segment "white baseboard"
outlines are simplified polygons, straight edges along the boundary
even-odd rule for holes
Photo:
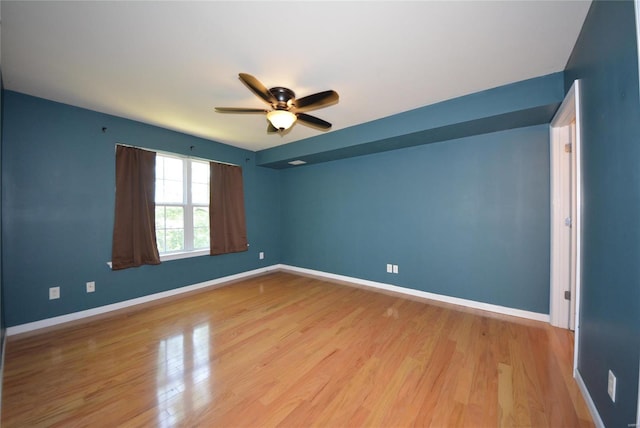
[[[594,423],[597,428],[606,428],[589,393],[585,383],[577,369],[574,369],[574,377],[576,381],[584,399],[593,419]]]
[[[53,326],[114,311],[121,309],[154,301],[208,287],[219,286],[241,279],[266,273],[278,269],[277,265],[266,267],[253,270],[207,281],[137,298],[68,314],[10,327],[6,328],[6,336],[11,336]]]
[[[357,285],[380,289],[413,296],[430,300],[438,301],[481,310],[512,316],[545,322],[549,323],[550,319],[549,314],[538,313],[470,300],[427,292],[389,284],[366,280],[358,278],[340,275],[287,265],[282,264],[273,266],[281,270],[293,272],[335,280],[353,283]]]
[[[480,302],[422,291],[358,278],[340,275],[282,264],[278,264],[211,280],[129,300],[86,310],[6,328],[6,336],[10,336],[33,331],[114,311],[197,290],[203,288],[217,286],[241,279],[277,270],[289,271],[328,279],[346,282],[354,284],[413,296],[430,300],[438,301],[497,313],[540,321],[549,322],[549,315]]]

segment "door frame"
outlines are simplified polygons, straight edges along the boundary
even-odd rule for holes
[[[639,75],[640,77],[640,0],[635,0],[634,3],[635,7],[636,27],[637,45],[638,53],[638,57]],[[638,388],[638,402],[637,407],[636,426],[640,428],[640,371],[639,369]],[[639,82],[639,88],[640,86],[640,80]],[[639,368],[640,366],[640,360],[639,362]]]
[[[639,75],[640,77],[640,0],[635,0],[634,3],[635,7],[636,27],[637,45],[638,53],[638,57]],[[640,371],[639,369],[638,388],[638,402],[637,407],[636,426],[640,428]],[[639,89],[640,87],[640,80],[639,82]],[[639,362],[639,368],[640,366],[640,360]]]
[[[582,197],[581,138],[580,81],[576,79],[573,83],[550,125],[550,139],[551,223],[551,255],[550,278],[550,321],[552,325],[564,328],[569,328],[570,311],[571,305],[567,303],[564,297],[566,279],[572,272],[575,279],[575,296],[571,296],[575,303],[574,376],[577,369],[578,354],[580,334],[580,291],[581,287]],[[566,183],[567,171],[560,161],[560,156],[565,155],[564,148],[574,119],[575,121],[575,136],[572,142],[573,162],[572,166],[575,172],[575,181],[573,189],[575,205],[572,213],[571,226],[575,231],[575,252],[573,256],[575,263],[572,267],[570,252],[571,241],[567,237],[564,214],[561,209],[559,198],[562,193],[562,185]],[[571,272],[572,268],[576,271]]]

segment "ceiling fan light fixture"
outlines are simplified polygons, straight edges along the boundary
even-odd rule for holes
[[[295,122],[297,118],[296,115],[286,110],[274,110],[267,113],[267,118],[271,123],[277,130],[282,131],[289,129]]]

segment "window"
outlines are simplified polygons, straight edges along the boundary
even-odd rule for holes
[[[156,159],[155,221],[158,250],[161,256],[173,255],[181,253],[199,253],[206,254],[210,248],[209,237],[209,197],[210,167],[208,162],[194,160],[176,155],[157,154]],[[162,257],[166,260],[173,257]]]
[[[112,249],[112,261],[107,264],[115,270],[144,265],[156,265],[163,261],[209,254],[210,256],[248,251],[243,187],[242,168],[237,165],[190,158],[168,153],[159,154],[151,150],[116,144],[116,182],[114,223]]]

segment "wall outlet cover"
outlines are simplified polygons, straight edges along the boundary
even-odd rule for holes
[[[51,300],[60,298],[60,287],[58,286],[56,287],[50,287],[49,290],[49,299]]]
[[[613,402],[615,403],[616,399],[616,387],[617,381],[616,377],[613,372],[609,369],[608,376],[608,394]]]

